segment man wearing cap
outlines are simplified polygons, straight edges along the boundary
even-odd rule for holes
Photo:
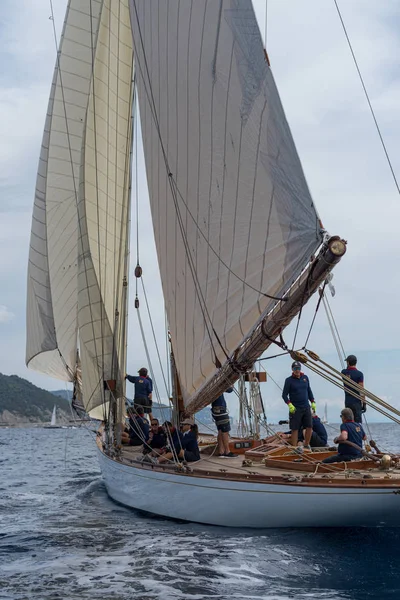
[[[131,376],[127,374],[125,378],[129,381],[134,384],[134,407],[138,406],[142,406],[145,414],[149,416],[151,423],[152,417],[152,381],[150,377],[148,377],[148,372],[146,368],[141,368],[138,372],[140,376]]]
[[[362,423],[362,412],[366,411],[365,397],[361,394],[359,390],[355,390],[349,387],[349,383],[344,380],[345,398],[345,407],[351,409],[353,413],[355,423]],[[364,388],[364,376],[362,372],[358,370],[356,366],[357,362],[357,357],[354,355],[350,355],[346,358],[347,368],[342,370],[341,373],[351,379],[355,383]]]
[[[338,443],[338,454],[328,457],[321,462],[325,463],[346,462],[362,458],[362,443],[366,438],[364,431],[360,423],[354,422],[354,418],[352,410],[348,408],[344,408],[341,412],[341,417],[342,423],[340,427],[341,434],[334,439],[334,443]]]
[[[285,380],[282,397],[289,409],[289,425],[291,432],[291,437],[290,442],[292,446],[297,446],[298,440],[298,432],[300,428],[304,428],[304,445],[306,449],[311,449],[310,445],[310,441],[312,433],[312,418],[311,407],[315,413],[316,406],[308,378],[301,370],[301,366],[300,362],[296,361],[292,363],[292,375]]]

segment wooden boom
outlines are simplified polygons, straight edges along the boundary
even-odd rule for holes
[[[239,379],[240,375],[247,372],[253,367],[254,363],[298,313],[326,278],[331,269],[338,263],[346,251],[346,242],[336,235],[325,240],[320,251],[286,293],[270,312],[263,316],[256,327],[210,380],[205,383],[190,399],[185,409],[185,414],[190,415],[200,410],[212,402],[229,387]]]

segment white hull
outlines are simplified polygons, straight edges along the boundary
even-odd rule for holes
[[[395,526],[400,526],[400,495],[397,490],[385,489],[306,487],[294,484],[287,485],[226,480],[155,471],[147,467],[126,465],[109,458],[99,450],[99,460],[108,493],[111,498],[129,507],[167,517],[213,525],[258,528],[289,527]]]

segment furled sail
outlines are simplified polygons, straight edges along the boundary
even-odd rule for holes
[[[77,208],[82,145],[92,72],[92,48],[98,27],[100,3],[80,0],[69,0],[51,90],[44,131],[37,178],[32,224],[28,272],[27,327],[26,360],[28,367],[59,379],[72,380],[75,366],[77,339],[77,285],[78,229]]]
[[[147,175],[157,250],[175,357],[185,401],[213,375],[216,364],[224,362],[252,330],[274,301],[263,294],[280,297],[298,276],[321,242],[321,227],[267,60],[251,0],[195,0],[160,2],[156,0],[130,0],[131,17]]]
[[[132,91],[133,67],[132,38],[129,14],[128,0],[70,0],[67,11],[50,98],[41,153],[33,217],[28,277],[27,326],[27,365],[57,378],[69,379],[82,386],[83,406],[91,413],[105,401],[103,380],[120,379],[125,365],[126,327],[125,323],[128,243]]]

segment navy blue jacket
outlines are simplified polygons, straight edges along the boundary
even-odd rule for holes
[[[190,430],[183,434],[182,441],[182,448],[193,454],[196,460],[200,460],[200,454],[197,440],[195,434]]]
[[[290,401],[296,408],[305,408],[309,406],[309,402],[314,401],[314,397],[310,385],[308,377],[302,372],[299,379],[292,375],[285,380],[282,396],[283,400],[288,404]]]
[[[344,369],[340,372],[350,378],[351,380],[358,384],[363,383],[364,381],[364,377],[363,373],[354,367],[351,367]],[[353,396],[352,393],[359,397],[360,395],[359,390],[351,390],[348,385],[344,380],[345,396],[345,403],[346,405],[354,403],[361,402],[361,399]]]
[[[146,418],[136,415],[129,419],[130,430],[129,431],[130,440],[130,444],[139,446],[148,441],[149,435],[149,424]]]
[[[348,434],[348,441],[352,442],[357,445],[361,449],[359,451],[351,446],[344,443],[339,443],[338,448],[338,452],[339,454],[355,456],[362,456],[362,442],[365,437],[365,433],[360,423],[356,423],[353,421],[347,421],[340,426],[341,432],[345,430]]]
[[[153,436],[149,444],[153,449],[158,449],[163,448],[165,447],[167,443],[167,439],[165,434],[162,428],[160,426],[158,430]]]
[[[326,429],[324,425],[318,416],[313,416],[312,423],[312,428],[315,433],[319,436],[324,445],[326,446],[328,437]]]
[[[134,399],[139,399],[148,398],[149,394],[152,393],[153,388],[151,379],[147,377],[139,376],[133,376],[127,375],[126,377],[128,381],[135,384]]]
[[[172,435],[168,434],[166,434],[166,443],[167,445],[171,450],[174,449],[176,454],[179,454],[183,446],[182,441],[183,434],[179,431],[175,429]]]

